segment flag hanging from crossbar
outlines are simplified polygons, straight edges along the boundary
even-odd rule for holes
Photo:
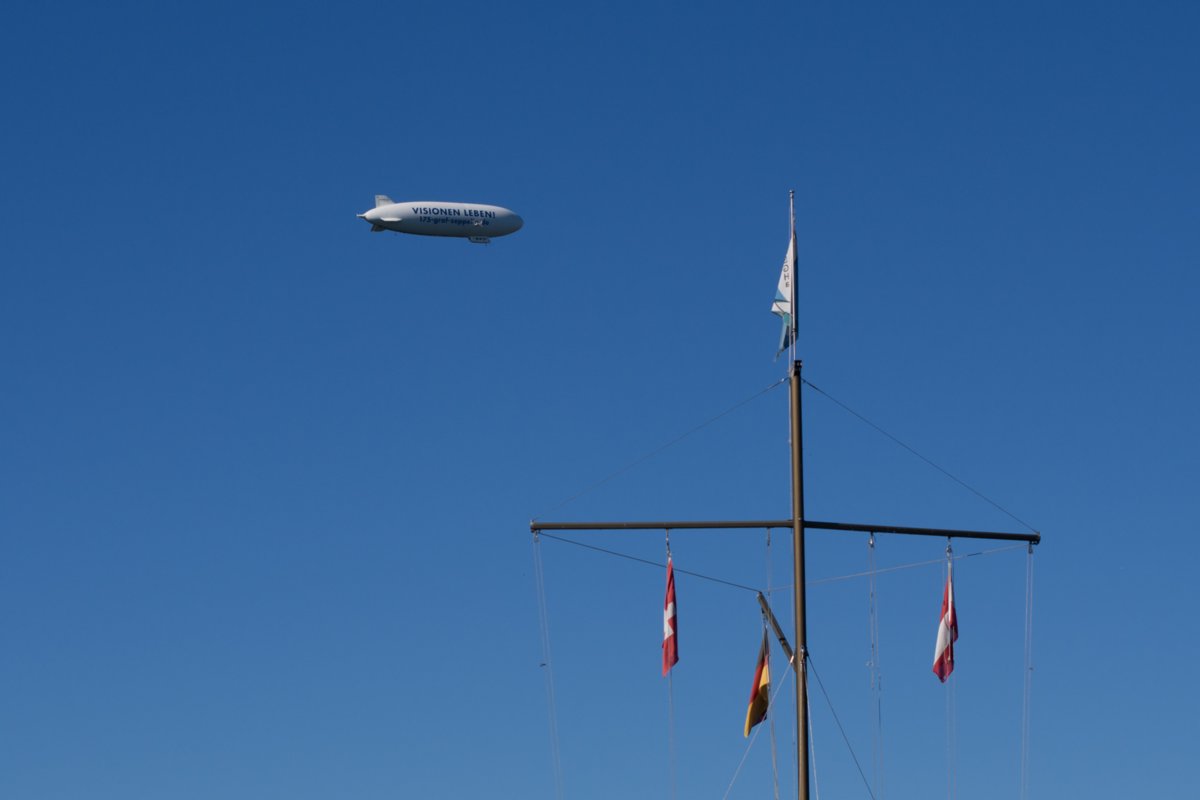
[[[672,559],[668,556],[667,565],[667,578],[666,593],[664,603],[663,621],[662,668],[664,678],[679,660],[677,642],[676,619],[676,602],[674,576]]]
[[[944,591],[935,652],[935,657],[932,669],[943,684],[954,669],[954,644],[958,637],[958,628],[954,600],[952,572],[952,567],[948,567],[947,578]]]

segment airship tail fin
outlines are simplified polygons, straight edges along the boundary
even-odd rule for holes
[[[371,228],[371,232],[381,232],[386,229],[382,226],[377,224],[373,224]]]
[[[377,208],[382,206],[391,205],[395,204],[388,196],[384,195],[375,195],[375,205]]]

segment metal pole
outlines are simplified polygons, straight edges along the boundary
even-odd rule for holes
[[[757,599],[767,620],[775,634],[780,645],[793,668],[798,674],[798,666],[794,658],[794,653],[783,632],[777,620],[763,594],[761,592],[757,594]]]
[[[678,530],[701,529],[722,529],[727,530],[750,529],[780,529],[793,527],[793,519],[768,520],[686,521],[615,521],[593,522],[546,522],[535,520],[530,523],[530,532],[549,531]],[[877,523],[841,523],[804,519],[804,530],[818,530],[924,536],[1006,541],[1017,541],[1040,544],[1040,533],[993,532],[974,530],[916,527]]]
[[[807,662],[804,515],[801,400],[801,362],[795,359],[792,364],[790,386],[793,546],[793,585],[797,681],[796,704],[797,726],[797,788],[799,800],[809,800],[809,770],[808,757],[809,749],[808,706],[806,675]]]

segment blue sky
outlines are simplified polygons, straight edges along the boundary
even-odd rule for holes
[[[0,355],[0,796],[18,798],[555,796],[528,520],[787,517],[786,392],[781,386],[574,501],[559,503],[782,378],[770,303],[787,240],[787,190],[796,189],[804,376],[1043,532],[1036,567],[1032,796],[1175,794],[1198,743],[1190,682],[1196,477],[1200,123],[1192,4],[864,4],[615,4],[579,8],[563,4],[64,4],[6,9],[0,32],[4,125],[0,127]],[[662,571],[552,542],[542,543],[566,797],[663,796],[669,794],[667,689],[658,671]],[[962,797],[1016,796],[1025,557],[1019,550],[961,561],[956,766]],[[743,752],[741,726],[760,633],[753,595],[679,576],[681,660],[673,681],[678,795],[722,796]],[[1020,526],[811,391],[805,394],[807,510],[815,519],[1012,530]],[[879,576],[886,798],[946,792],[946,693],[929,671],[941,589],[937,566]],[[852,579],[811,589],[810,648],[860,760],[871,755],[866,582]],[[371,233],[358,219],[375,194],[507,205],[527,220],[522,232],[489,245]],[[753,532],[672,536],[677,566],[756,586],[787,584],[787,547]],[[813,717],[821,792],[867,796],[820,697]],[[811,533],[810,578],[842,576],[866,568],[862,537]],[[881,567],[938,559],[942,542],[887,539],[877,545]],[[769,742],[756,742],[730,798],[770,792]],[[594,534],[585,541],[653,560],[664,553],[658,534]],[[775,713],[781,755],[791,746],[786,713]]]

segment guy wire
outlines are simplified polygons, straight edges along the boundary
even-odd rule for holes
[[[887,438],[992,506],[1020,524],[1032,532],[1037,533],[1036,529],[989,497],[922,454],[915,449],[833,396],[806,380],[802,378],[802,382]]]
[[[548,706],[548,720],[555,793],[556,800],[564,800],[564,789],[559,734],[557,722],[556,702],[551,655],[547,600],[545,591],[544,572],[540,548],[539,536],[535,534],[533,538],[533,554],[536,591],[537,595],[542,656],[541,666],[544,671]]]

